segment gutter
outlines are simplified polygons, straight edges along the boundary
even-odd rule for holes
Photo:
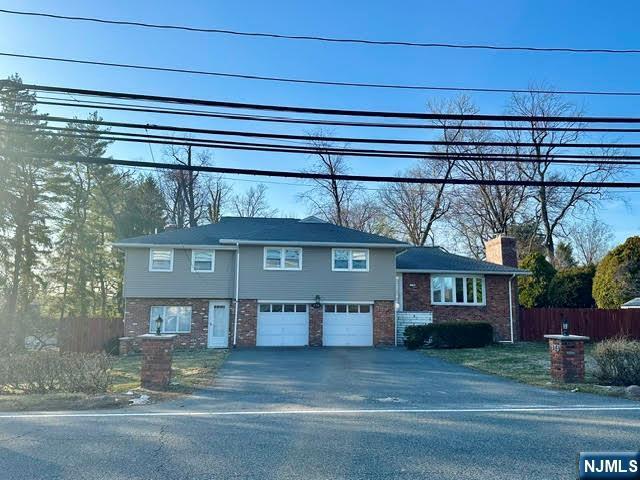
[[[239,287],[240,257],[240,253],[239,244],[236,244],[236,274],[235,297],[234,320],[233,343],[234,349],[237,345],[237,329],[238,321],[239,299]]]
[[[276,246],[314,246],[325,247],[376,248],[384,248],[405,249],[410,245],[402,243],[375,243],[337,242],[303,241],[284,241],[262,240],[250,240],[228,239],[219,239],[219,243],[239,246],[240,245],[253,245]]]

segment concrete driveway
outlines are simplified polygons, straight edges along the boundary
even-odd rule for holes
[[[252,478],[259,479],[320,478],[539,479],[576,479],[577,452],[589,450],[636,450],[640,441],[640,404],[624,400],[540,389],[498,379],[400,349],[256,349],[233,351],[213,386],[184,401],[111,412],[86,412],[56,415],[0,415],[0,461],[3,479],[105,479],[109,478],[170,479]]]

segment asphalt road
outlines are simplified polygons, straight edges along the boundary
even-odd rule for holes
[[[213,387],[183,401],[114,411],[15,415],[0,414],[0,479],[201,479],[224,478],[277,479],[379,478],[480,479],[576,479],[577,452],[635,450],[640,446],[640,403],[570,392],[556,392],[505,381],[402,350],[366,349],[323,349],[257,350],[233,351]]]

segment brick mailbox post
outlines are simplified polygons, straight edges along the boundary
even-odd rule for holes
[[[584,360],[584,343],[590,337],[574,335],[544,335],[549,341],[549,345],[551,365],[551,377],[556,381],[564,383],[578,383],[584,380],[585,365]]]
[[[171,371],[173,348],[176,335],[164,335],[146,334],[138,337],[140,341],[142,355],[141,378],[141,383],[142,387],[155,390],[164,390],[169,384],[171,377]]]

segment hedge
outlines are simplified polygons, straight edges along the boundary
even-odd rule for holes
[[[488,323],[478,322],[460,322],[458,323],[445,323],[422,325],[408,326],[405,330],[405,346],[409,349],[415,349],[423,347],[442,348],[474,348],[483,347],[492,343],[494,335],[492,325]]]

